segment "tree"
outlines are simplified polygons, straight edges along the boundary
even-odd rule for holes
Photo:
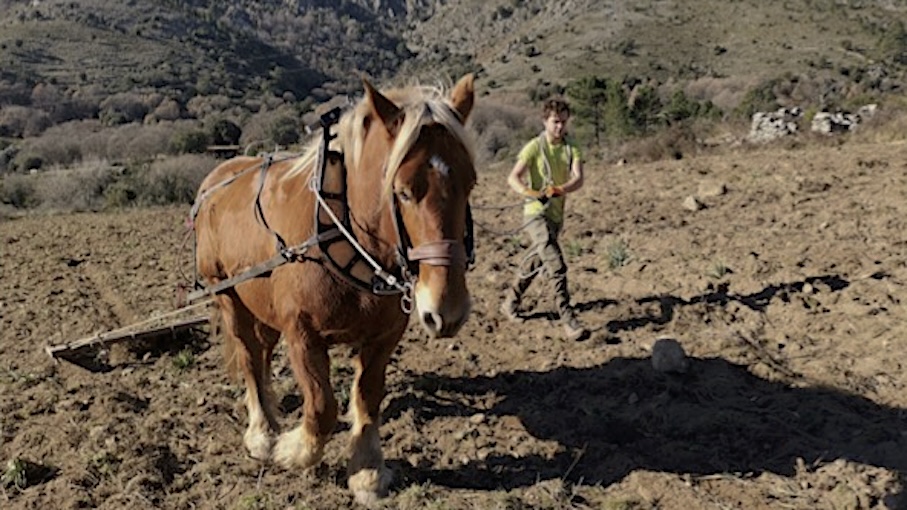
[[[629,116],[635,130],[645,132],[663,123],[661,112],[663,105],[655,89],[651,87],[638,85],[631,95]]]
[[[632,123],[630,119],[630,113],[627,95],[621,83],[613,80],[608,80],[606,84],[605,99],[603,113],[603,120],[605,127],[605,131],[609,138],[614,139],[620,139],[630,136],[634,131]]]
[[[600,145],[603,134],[613,139],[619,139],[631,135],[635,129],[630,116],[630,109],[628,105],[628,98],[622,82],[612,79],[603,78],[595,76],[588,76],[570,83],[567,88],[567,94],[571,97],[578,121],[591,127],[595,145]]]
[[[566,91],[572,102],[572,109],[579,124],[586,124],[592,128],[595,145],[600,145],[601,134],[604,130],[604,104],[606,100],[606,80],[595,76],[586,76],[568,84]]]
[[[231,121],[227,119],[219,119],[213,123],[210,129],[210,136],[211,140],[214,145],[238,145],[242,132],[241,128]]]
[[[888,58],[899,64],[907,64],[907,31],[902,21],[896,19],[888,29],[883,32],[878,43],[878,50],[883,58]]]
[[[268,132],[269,138],[275,143],[279,145],[286,146],[293,144],[299,141],[300,137],[300,129],[298,119],[288,116],[280,116],[270,126]]]

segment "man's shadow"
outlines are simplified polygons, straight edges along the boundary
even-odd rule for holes
[[[724,307],[731,303],[737,303],[757,312],[764,312],[774,297],[789,303],[791,295],[803,292],[807,285],[815,289],[822,289],[829,292],[838,292],[848,287],[851,283],[837,275],[820,275],[806,278],[800,281],[771,285],[758,292],[747,294],[737,294],[729,292],[729,284],[720,282],[714,290],[686,299],[670,295],[649,296],[636,301],[642,305],[653,303],[658,303],[658,312],[643,316],[609,322],[603,327],[610,333],[633,330],[650,324],[661,325],[669,323],[673,318],[675,310],[680,307],[704,304]],[[602,307],[599,304],[607,300],[596,300],[588,303],[581,303],[576,306],[581,311]],[[888,276],[885,272],[877,272],[869,277],[880,280]]]
[[[798,457],[807,465],[841,459],[903,472],[907,468],[907,410],[880,405],[864,397],[827,387],[797,387],[756,377],[744,366],[719,358],[690,358],[689,371],[682,376],[655,372],[649,359],[616,358],[592,368],[559,367],[549,371],[512,371],[486,377],[448,377],[425,373],[418,375],[407,393],[390,401],[384,415],[389,423],[406,409],[413,410],[417,427],[443,417],[466,417],[483,412],[491,424],[497,417],[516,416],[528,434],[543,441],[555,441],[561,446],[555,456],[504,453],[499,446],[489,457],[449,469],[400,464],[406,479],[457,488],[492,490],[526,487],[545,479],[564,478],[577,483],[612,484],[637,469],[697,475],[770,472],[789,477],[795,473]],[[718,302],[739,301],[754,307],[764,306],[773,295],[802,287],[803,283],[777,286],[749,296],[705,296],[691,300],[660,297],[670,314],[673,307],[709,299]],[[838,278],[824,277],[815,280],[837,291],[848,283]],[[465,402],[480,400],[497,402],[489,409],[473,407]],[[618,329],[640,325],[638,319],[617,323]],[[499,445],[512,444],[509,437],[496,437],[492,441]],[[469,444],[463,443],[464,454],[469,453]]]
[[[675,310],[680,307],[704,304],[719,306],[726,306],[731,303],[738,303],[754,311],[764,312],[772,299],[776,297],[788,302],[791,295],[802,292],[807,285],[833,292],[838,292],[848,287],[850,283],[837,275],[822,275],[805,278],[801,281],[772,285],[752,294],[737,294],[729,292],[729,284],[725,282],[718,283],[714,289],[699,295],[686,299],[671,295],[657,295],[644,297],[635,301],[641,305],[657,303],[657,310],[639,317],[611,321],[593,332],[603,330],[611,334],[615,334],[640,328],[650,324],[659,325],[667,324],[673,319]],[[575,309],[579,312],[597,311],[620,303],[612,299],[602,298],[575,304]],[[536,311],[526,315],[526,320],[542,320],[555,321],[559,318],[555,311]],[[883,279],[889,275],[878,271],[869,277],[878,280]]]

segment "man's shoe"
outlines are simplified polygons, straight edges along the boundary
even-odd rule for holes
[[[586,339],[590,333],[585,327],[581,325],[577,319],[573,318],[565,321],[563,326],[566,340],[573,341],[581,341]]]
[[[526,320],[518,313],[517,305],[515,301],[511,299],[505,299],[502,303],[500,309],[505,318],[514,323],[522,323]]]

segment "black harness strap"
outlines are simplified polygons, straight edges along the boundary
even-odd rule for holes
[[[257,220],[276,238],[276,248],[278,253],[283,254],[287,254],[287,245],[284,239],[275,231],[270,227],[265,217],[261,202],[262,195],[266,181],[267,176],[267,172],[273,162],[273,155],[268,154],[260,166],[259,181],[259,186],[254,204],[254,210]]]

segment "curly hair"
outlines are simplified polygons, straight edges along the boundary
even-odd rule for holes
[[[557,97],[555,98],[551,98],[545,101],[543,107],[543,118],[547,119],[552,114],[561,115],[563,112],[570,116],[570,109],[568,103],[562,98]]]

